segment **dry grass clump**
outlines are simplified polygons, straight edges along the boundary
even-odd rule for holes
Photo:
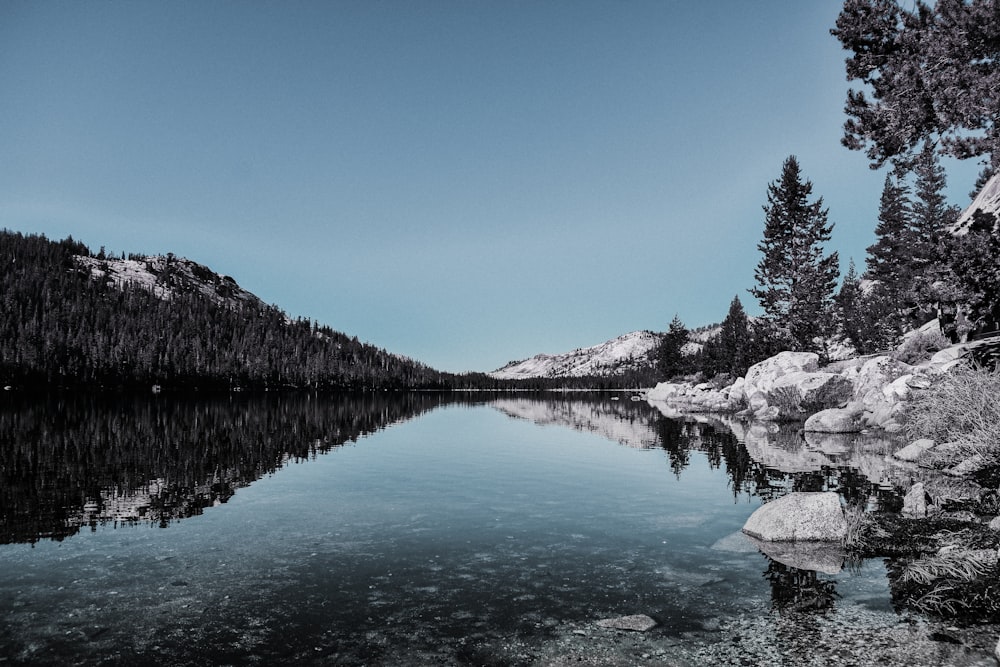
[[[955,462],[977,455],[983,456],[990,465],[1000,465],[1000,372],[963,366],[959,366],[938,378],[930,388],[915,395],[907,412],[907,426],[909,435],[914,438],[930,437],[939,443],[953,443],[949,449],[955,457]]]
[[[997,583],[997,553],[994,549],[982,550],[952,549],[914,560],[905,566],[896,582],[896,590],[902,594],[909,606],[922,612],[950,618],[963,617],[995,618],[998,612]]]

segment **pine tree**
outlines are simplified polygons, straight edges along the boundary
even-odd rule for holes
[[[721,325],[718,341],[720,361],[724,371],[735,377],[745,375],[750,365],[751,351],[751,339],[749,321],[737,294],[731,302],[727,316]]]
[[[955,211],[947,206],[944,192],[947,184],[945,171],[939,162],[931,141],[925,141],[923,149],[919,155],[914,167],[915,181],[915,199],[912,205],[911,227],[913,238],[911,249],[913,266],[916,276],[925,273],[941,262],[940,244],[948,226],[955,221]]]
[[[947,205],[944,193],[947,184],[945,172],[939,161],[931,143],[927,140],[914,165],[915,185],[915,199],[913,203],[910,230],[912,241],[908,250],[910,273],[910,294],[907,300],[916,304],[917,325],[922,324],[934,311],[934,307],[953,300],[958,296],[946,257],[947,251],[945,242],[950,235],[947,229],[957,220],[958,210]]]
[[[657,352],[657,369],[662,377],[669,378],[682,374],[686,369],[685,360],[683,354],[683,348],[689,338],[689,331],[676,313],[667,331],[663,336]]]
[[[922,140],[936,137],[939,151],[961,159],[978,156],[990,157],[995,166],[1000,156],[1000,105],[996,105],[996,83],[1000,68],[1000,8],[996,0],[937,0],[933,3],[896,0],[846,0],[832,33],[852,55],[846,61],[847,80],[860,82],[861,90],[849,89],[845,109],[848,116],[842,141],[850,149],[864,150],[877,168],[890,159],[899,164],[908,164]]]
[[[891,175],[887,175],[881,197],[878,222],[875,232],[877,238],[876,243],[867,248],[866,274],[869,279],[878,281],[891,292],[900,293],[906,291],[912,278],[912,271],[909,260],[910,254],[908,250],[913,241],[909,223],[910,205],[908,198],[908,189],[905,183],[897,180]]]
[[[764,206],[765,226],[763,240],[757,245],[763,256],[755,270],[757,286],[749,291],[759,300],[767,318],[780,331],[786,332],[790,343],[796,350],[822,350],[822,343],[817,344],[817,340],[829,334],[832,326],[833,297],[839,272],[837,252],[824,256],[823,244],[830,240],[833,226],[827,219],[828,211],[822,207],[822,197],[810,202],[812,182],[802,180],[797,158],[791,156],[784,161],[781,178],[768,186],[768,204]]]

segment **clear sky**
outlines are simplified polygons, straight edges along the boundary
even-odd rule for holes
[[[793,153],[836,223],[830,248],[862,265],[873,235],[884,172],[869,171],[864,155],[841,148],[846,56],[830,33],[841,4],[838,0],[589,2],[533,0],[258,2],[31,2],[0,2],[0,227],[57,238],[70,235],[97,250],[183,255],[229,275],[269,303],[446,371],[492,370],[511,360],[592,345],[639,328],[663,331],[676,313],[690,328],[722,320],[737,293],[750,313],[759,312],[751,295],[768,184],[778,178],[783,160]],[[965,206],[979,166],[947,163],[952,203]]]

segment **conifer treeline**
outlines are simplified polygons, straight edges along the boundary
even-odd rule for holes
[[[254,301],[213,301],[194,289],[173,289],[171,299],[160,299],[147,288],[127,285],[121,288],[91,278],[91,272],[74,259],[75,255],[92,256],[86,246],[69,238],[59,242],[3,230],[0,234],[0,384],[23,387],[88,386],[119,387],[162,385],[166,389],[200,388],[217,390],[299,388],[356,390],[445,387],[451,377],[414,361],[390,353],[308,320],[289,321],[283,310]]]
[[[160,298],[148,287],[95,280],[90,269],[75,258],[81,256],[106,261],[103,250],[95,256],[85,245],[70,238],[58,242],[39,236],[0,230],[0,386],[40,389],[57,387],[148,388],[156,384],[169,391],[195,388],[212,391],[301,389],[338,391],[435,389],[479,390],[625,389],[649,386],[655,380],[652,367],[614,376],[500,380],[483,373],[454,374],[441,372],[304,319],[289,320],[283,311],[254,299],[211,299],[200,288],[214,281],[213,290],[223,296],[235,286],[202,266],[192,265],[195,282],[187,282],[183,272],[171,270],[172,255],[157,277],[157,287],[170,288],[170,299]]]

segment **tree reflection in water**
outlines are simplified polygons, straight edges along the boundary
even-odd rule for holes
[[[832,609],[835,600],[839,595],[836,590],[836,580],[822,579],[817,572],[790,567],[768,558],[768,566],[763,575],[770,583],[773,610],[783,613],[806,612],[819,612]]]
[[[409,419],[455,399],[435,393],[320,395],[299,394],[260,396],[237,395],[190,400],[162,397],[103,397],[72,395],[37,397],[7,396],[0,405],[0,543],[33,543],[41,539],[61,540],[78,532],[84,525],[94,528],[101,524],[146,522],[164,526],[174,520],[201,514],[204,508],[225,502],[239,489],[293,461],[305,460],[398,422]]]

